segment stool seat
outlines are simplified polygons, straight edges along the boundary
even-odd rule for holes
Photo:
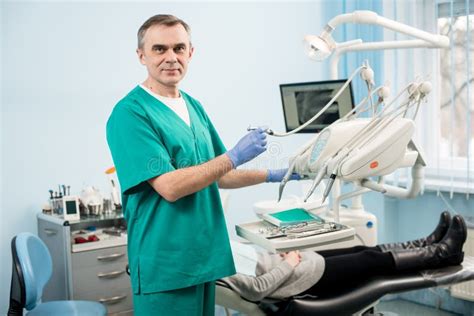
[[[52,260],[48,248],[40,238],[28,232],[24,232],[19,234],[13,238],[11,243],[12,259],[12,277],[10,291],[10,303],[8,311],[8,316],[23,316],[25,308],[27,311],[27,315],[34,316],[42,315],[47,316],[75,316],[104,316],[108,313],[106,308],[102,303],[91,301],[60,301],[42,302],[43,289],[48,282],[52,274]]]
[[[37,307],[27,313],[26,315],[31,316],[61,316],[65,315],[72,316],[104,316],[107,312],[105,306],[101,303],[89,301],[52,301],[39,304]]]

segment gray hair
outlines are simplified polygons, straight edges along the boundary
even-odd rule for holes
[[[137,35],[138,44],[138,48],[143,48],[143,38],[146,32],[151,26],[158,25],[172,26],[180,24],[184,27],[189,36],[191,43],[191,30],[188,24],[182,20],[172,15],[163,14],[159,14],[151,17],[146,21],[143,24],[139,29]]]

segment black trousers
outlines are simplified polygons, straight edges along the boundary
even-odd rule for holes
[[[322,251],[317,252],[325,258],[325,270],[320,280],[309,289],[301,294],[309,294],[320,297],[326,296],[341,292],[341,289],[353,287],[359,283],[364,281],[371,277],[378,275],[387,275],[395,272],[395,265],[393,257],[390,253],[381,252],[378,247],[374,247],[356,246],[357,247]]]

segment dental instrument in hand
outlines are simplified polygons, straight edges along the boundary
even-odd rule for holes
[[[273,130],[270,130],[272,129],[266,127],[262,127],[258,126],[259,127],[254,127],[250,125],[247,127],[247,131],[251,131],[256,130],[260,128],[266,133],[269,135],[273,135],[274,134]]]
[[[226,152],[226,154],[230,159],[234,169],[241,165],[251,160],[259,155],[265,151],[267,142],[265,132],[259,128],[250,132],[240,139],[234,147]]]

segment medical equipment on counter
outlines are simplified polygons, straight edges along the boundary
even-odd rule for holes
[[[66,220],[77,220],[80,218],[79,205],[79,198],[76,196],[70,194],[70,186],[62,185],[58,185],[58,191],[53,191],[51,188],[48,192],[50,193],[49,202],[50,210],[43,208],[47,214],[49,211],[51,215],[58,215],[62,217]]]
[[[112,228],[104,229],[103,228],[103,233],[113,236],[117,236],[120,237],[122,235],[123,231],[122,229],[114,227],[110,227]]]
[[[52,214],[52,209],[50,204],[44,204],[42,208],[42,213],[48,215],[52,215],[53,213]]]
[[[122,207],[121,202],[119,196],[119,190],[118,190],[116,182],[113,176],[116,172],[116,167],[112,167],[108,169],[104,172],[106,173],[111,185],[111,199],[115,210],[116,209],[121,209]]]
[[[103,199],[101,194],[98,189],[92,186],[86,186],[81,192],[80,199],[84,207],[82,210],[83,215],[92,215],[97,216],[102,213],[103,203]]]
[[[76,196],[63,196],[62,198],[64,214],[63,216],[65,221],[66,220],[79,220],[80,218],[79,202],[79,198]]]
[[[105,199],[104,197],[103,202],[103,210],[104,214],[111,214],[113,211],[112,200],[110,199]]]

